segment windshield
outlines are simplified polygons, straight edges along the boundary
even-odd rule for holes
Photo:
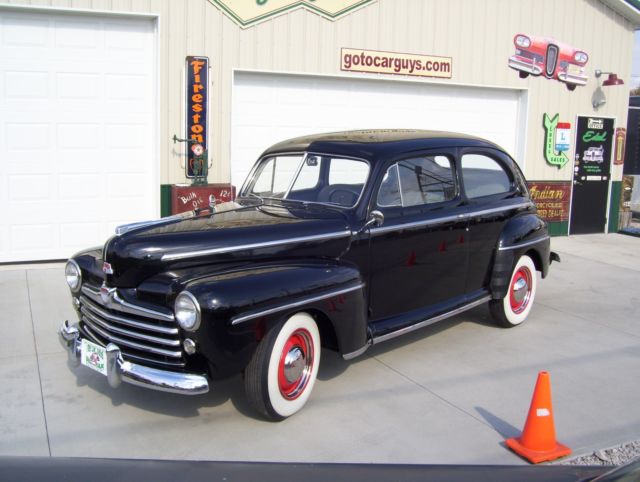
[[[281,199],[334,205],[342,207],[353,207],[358,202],[369,173],[369,164],[364,161],[328,155],[305,154],[272,156],[262,159],[254,170],[241,195],[245,197],[249,196],[267,199]]]

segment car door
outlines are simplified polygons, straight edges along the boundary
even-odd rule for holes
[[[469,253],[466,293],[471,294],[488,288],[493,265],[493,259],[499,238],[507,222],[520,210],[527,209],[530,204],[521,194],[526,191],[523,178],[518,174],[513,161],[505,154],[494,149],[466,148],[460,151],[460,161],[463,192],[469,207],[468,243]]]
[[[466,211],[460,191],[455,159],[455,149],[424,152],[390,162],[378,183],[378,189],[374,191],[371,208],[380,211],[384,217],[382,225],[370,229],[371,270],[370,275],[370,318],[373,322],[391,320],[391,324],[407,323],[453,298],[463,295],[467,260]]]

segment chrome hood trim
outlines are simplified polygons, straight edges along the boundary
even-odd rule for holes
[[[174,215],[162,218],[157,220],[143,221],[117,226],[115,229],[115,235],[120,236],[128,232],[149,227],[154,227],[174,222],[192,218],[196,215],[194,211],[190,211],[188,212]]]
[[[340,232],[292,238],[286,238],[278,240],[250,244],[219,247],[204,250],[190,251],[168,254],[164,254],[161,259],[162,262],[172,261],[197,257],[241,251],[278,246],[308,242],[312,242],[349,237],[352,235],[351,229]]]

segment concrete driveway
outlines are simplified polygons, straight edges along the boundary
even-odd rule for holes
[[[503,438],[518,435],[524,423],[538,371],[551,372],[557,439],[582,454],[640,437],[640,238],[617,235],[593,235],[552,239],[552,248],[562,256],[562,264],[553,264],[549,278],[541,282],[533,311],[525,324],[512,330],[493,327],[486,306],[373,348],[362,357],[347,363],[330,351],[323,351],[319,380],[304,411],[281,423],[269,423],[256,418],[244,399],[241,377],[218,383],[208,395],[187,397],[150,391],[127,385],[112,391],[103,376],[83,368],[71,369],[55,335],[61,320],[75,318],[61,265],[0,266],[0,381],[0,455],[36,455],[176,459],[329,462],[487,464],[524,464],[523,460],[504,448]]]

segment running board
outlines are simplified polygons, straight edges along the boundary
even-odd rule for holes
[[[486,295],[470,303],[445,313],[425,320],[420,322],[377,337],[368,340],[367,344],[355,351],[347,354],[343,354],[343,359],[350,360],[362,355],[371,346],[386,341],[422,328],[454,316],[469,310],[485,303],[492,299],[490,295]]]
[[[468,304],[464,305],[449,312],[427,319],[423,321],[377,337],[374,337],[371,343],[374,345],[386,341],[422,328],[451,317],[469,310],[489,301],[491,298],[490,294]]]

